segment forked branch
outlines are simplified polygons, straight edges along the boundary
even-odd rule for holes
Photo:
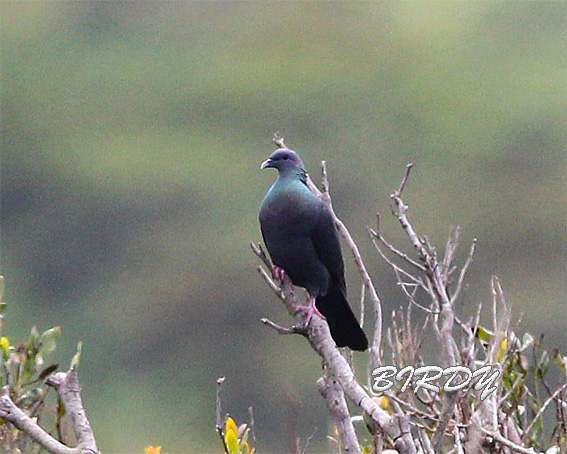
[[[80,393],[80,386],[77,371],[72,367],[67,373],[61,372],[55,374],[46,380],[47,384],[56,390],[65,407],[66,413],[70,416],[78,443],[76,447],[68,447],[54,438],[42,428],[38,424],[15,405],[10,396],[9,387],[4,387],[2,397],[0,397],[0,416],[28,435],[50,453],[57,454],[99,454],[93,432],[84,410]]]

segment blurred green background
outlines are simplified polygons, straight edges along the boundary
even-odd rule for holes
[[[260,280],[248,242],[261,240],[256,211],[276,172],[258,170],[260,162],[273,151],[272,134],[278,130],[301,156],[317,182],[320,160],[327,159],[335,208],[359,243],[385,305],[385,324],[404,300],[388,267],[374,253],[364,231],[381,211],[385,235],[409,251],[394,219],[389,217],[389,194],[397,187],[407,162],[417,162],[405,195],[416,227],[442,249],[451,224],[463,227],[461,264],[474,237],[480,240],[461,308],[462,314],[479,302],[490,305],[489,276],[499,275],[516,319],[523,314],[520,330],[546,334],[547,346],[565,346],[566,310],[566,3],[554,2],[1,2],[2,274],[6,275],[8,307],[5,334],[17,341],[35,323],[40,330],[60,324],[64,333],[57,358],[66,367],[78,340],[85,341],[81,368],[84,401],[104,453],[142,453],[144,446],[161,444],[167,453],[220,452],[220,445],[214,430],[215,379],[227,375],[222,404],[240,423],[248,419],[247,407],[254,406],[260,452],[289,452],[296,436],[306,438],[318,427],[309,452],[326,452],[326,408],[315,387],[321,363],[302,339],[279,337],[258,322],[262,316],[287,325],[291,319]],[[348,258],[350,297],[356,307],[360,284]]]

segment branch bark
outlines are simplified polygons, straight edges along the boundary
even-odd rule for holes
[[[317,381],[317,386],[321,394],[325,399],[328,408],[332,416],[346,454],[357,454],[362,452],[356,436],[355,431],[348,409],[343,390],[339,383],[330,377],[324,376]]]
[[[55,374],[46,380],[46,384],[54,388],[64,404],[67,414],[70,416],[77,440],[77,447],[68,447],[57,440],[39,426],[36,421],[31,418],[23,411],[17,407],[10,397],[8,386],[3,388],[3,394],[0,398],[0,416],[28,435],[45,449],[54,454],[100,454],[98,450],[92,429],[85,413],[80,394],[80,385],[77,372],[72,368],[67,373],[61,372]]]

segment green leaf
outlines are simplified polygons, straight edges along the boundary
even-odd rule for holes
[[[243,434],[242,433],[241,444],[247,443],[249,437],[250,429],[251,428],[246,428]]]
[[[57,370],[59,366],[58,364],[54,364],[45,368],[39,375],[38,380],[44,380],[48,376]]]
[[[1,337],[0,340],[0,349],[1,349],[4,360],[7,360],[9,356],[10,350],[10,343],[8,338],[6,337]]]
[[[563,374],[567,375],[567,356],[563,356],[559,354],[557,354],[554,360],[555,362],[559,367]]]
[[[225,441],[230,454],[237,454],[239,450],[238,447],[238,441],[237,436],[234,430],[230,429],[226,433],[225,437]]]
[[[31,350],[37,345],[37,342],[39,338],[39,334],[36,325],[32,326],[28,340],[28,349]]]
[[[550,360],[547,351],[543,351],[543,352],[538,362],[538,368],[542,379],[546,374],[548,370]]]
[[[243,433],[245,432],[247,428],[247,424],[243,423],[238,428],[236,432],[238,437],[242,437]]]
[[[479,325],[476,333],[476,337],[481,340],[487,342],[488,342],[492,339],[493,335],[490,331],[486,329]]]
[[[61,330],[59,326],[56,326],[47,330],[40,336],[39,341],[39,350],[44,354],[52,353],[55,349],[58,341],[61,334]]]
[[[74,370],[78,369],[79,364],[80,362],[82,351],[82,341],[79,341],[77,347],[77,351],[75,355],[73,357],[71,361],[70,368]]]
[[[534,337],[529,333],[525,333],[522,339],[522,345],[520,349],[520,353],[521,352],[525,350],[533,345],[535,341]]]

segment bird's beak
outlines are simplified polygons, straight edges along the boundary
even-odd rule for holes
[[[274,167],[273,162],[271,159],[268,159],[261,163],[260,169],[271,168],[269,167]]]

